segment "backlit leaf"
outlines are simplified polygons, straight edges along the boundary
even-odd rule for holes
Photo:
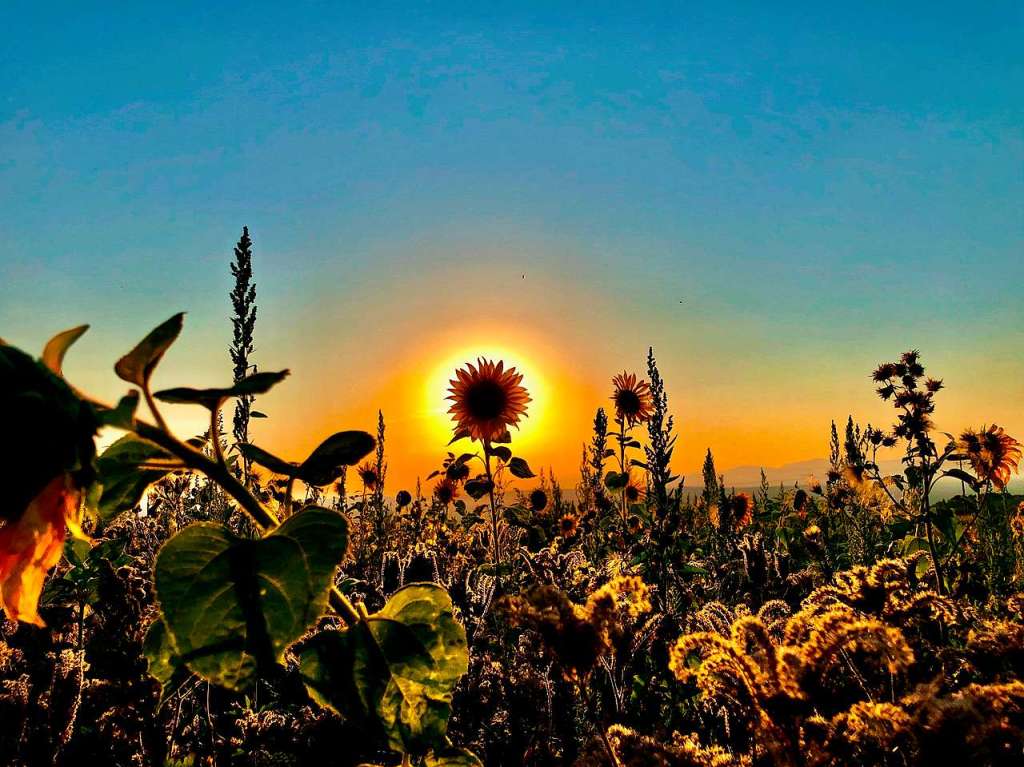
[[[42,354],[41,361],[55,374],[62,375],[62,365],[65,354],[72,344],[76,341],[89,329],[89,325],[85,324],[59,333],[47,342]]]
[[[443,588],[430,582],[407,585],[394,594],[382,610],[349,629],[323,631],[304,645],[300,652],[301,673],[313,697],[347,716],[373,725],[385,737],[392,751],[421,754],[442,744],[451,710],[452,692],[457,681],[469,669],[465,629],[454,619],[451,600]]]
[[[299,638],[325,610],[328,588],[347,549],[348,527],[345,518],[333,510],[311,507],[292,516],[270,534],[259,540],[238,539],[223,526],[209,523],[191,525],[180,532],[159,551],[154,571],[156,590],[164,622],[182,662],[209,681],[237,691],[250,688],[258,671],[280,662],[287,647]]]
[[[194,404],[201,405],[211,410],[216,410],[227,400],[234,397],[252,396],[265,393],[290,374],[288,370],[277,372],[262,372],[253,374],[226,388],[216,388],[198,389],[187,387],[180,387],[163,390],[155,393],[154,398],[173,404]]]
[[[513,457],[508,463],[509,472],[514,476],[522,479],[531,478],[535,476],[528,464],[524,459],[517,457]]]
[[[166,351],[179,335],[183,325],[184,313],[178,313],[154,329],[127,354],[115,363],[115,372],[123,380],[146,389],[153,371]]]
[[[115,442],[100,455],[96,462],[98,473],[98,482],[103,486],[96,510],[101,520],[108,520],[120,513],[134,508],[139,502],[148,487],[173,471],[173,467],[159,467],[160,463],[174,461],[174,457],[162,448],[130,432]]]
[[[376,441],[370,434],[362,431],[344,431],[336,433],[321,443],[299,467],[297,476],[305,483],[315,486],[324,486],[336,480],[341,475],[341,466],[352,466],[375,449]]]

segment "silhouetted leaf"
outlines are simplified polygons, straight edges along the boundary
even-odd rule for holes
[[[175,404],[194,404],[201,405],[212,411],[220,408],[226,400],[234,397],[251,396],[265,393],[289,375],[288,369],[278,372],[265,372],[255,373],[226,388],[216,388],[198,389],[187,387],[179,387],[158,391],[152,396],[162,401]]]
[[[238,539],[222,526],[209,523],[190,525],[168,541],[159,553],[154,570],[156,590],[164,622],[183,663],[209,681],[236,690],[248,689],[258,670],[281,661],[284,652],[322,613],[334,574],[347,549],[348,529],[345,518],[333,510],[311,507],[292,516],[270,534],[259,540]]]
[[[44,365],[57,375],[62,375],[62,365],[65,354],[72,344],[89,329],[89,325],[85,324],[59,333],[48,341],[44,348],[41,359]]]
[[[967,472],[961,469],[953,468],[943,472],[941,476],[948,477],[959,480],[965,483],[973,489],[977,490],[979,486],[978,480],[973,476]]]
[[[277,474],[288,476],[297,476],[298,468],[296,464],[287,462],[262,449],[250,443],[238,443],[238,450],[249,460]]]
[[[251,419],[252,418],[257,418],[264,419],[269,417],[266,414],[260,411],[250,411],[249,415]]]
[[[510,524],[521,527],[529,527],[531,523],[532,519],[531,513],[526,509],[519,506],[508,506],[503,511],[503,515],[506,520]]]
[[[152,331],[127,354],[115,363],[115,372],[121,379],[145,389],[156,366],[164,354],[180,333],[183,323],[184,313],[178,313]]]
[[[470,432],[466,429],[460,429],[454,432],[453,436],[447,445],[451,445],[458,441],[470,437]]]
[[[342,465],[355,465],[361,459],[374,450],[377,441],[369,434],[362,431],[343,431],[333,435],[319,445],[313,452],[299,467],[298,477],[308,484],[315,486],[325,486],[340,477]]]
[[[536,476],[532,471],[527,463],[524,459],[517,457],[513,457],[508,463],[509,472],[514,476],[522,479],[531,478]]]
[[[492,489],[493,485],[486,477],[479,477],[466,481],[464,489],[474,500],[478,500],[488,493]]]
[[[624,488],[628,482],[628,474],[610,471],[605,474],[604,483],[609,490],[618,490]]]
[[[506,446],[490,446],[489,451],[491,455],[498,458],[504,462],[508,462],[512,456],[511,450]]]

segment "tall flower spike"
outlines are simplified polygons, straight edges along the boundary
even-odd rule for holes
[[[463,431],[473,439],[481,441],[492,440],[507,431],[510,426],[518,426],[520,419],[526,416],[526,404],[532,400],[522,383],[522,376],[513,366],[505,370],[503,361],[494,362],[483,358],[478,358],[477,364],[467,363],[465,367],[456,370],[456,378],[451,380],[448,399],[452,401],[449,411],[455,424],[456,431]]]

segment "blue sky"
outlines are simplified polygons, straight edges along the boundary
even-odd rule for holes
[[[177,4],[156,9],[79,3],[48,7],[15,1],[0,9],[0,216],[0,335],[26,345],[41,343],[51,331],[89,320],[96,326],[77,370],[90,385],[105,387],[110,356],[174,310],[189,309],[196,349],[178,362],[210,380],[220,375],[226,334],[227,257],[242,224],[250,225],[257,244],[261,352],[300,369],[322,387],[344,359],[383,368],[423,326],[443,328],[501,314],[510,324],[551,335],[552,352],[596,374],[639,363],[648,343],[660,348],[685,404],[700,408],[749,410],[769,386],[787,414],[806,399],[815,415],[837,396],[856,391],[872,363],[918,345],[954,379],[998,382],[957,406],[965,416],[997,397],[1004,412],[977,416],[1024,425],[1019,356],[1024,326],[1019,292],[1024,276],[1024,57],[1020,56],[1024,10],[1019,4],[657,4],[526,4],[481,12],[478,4]],[[369,402],[381,375],[359,375],[343,394]]]

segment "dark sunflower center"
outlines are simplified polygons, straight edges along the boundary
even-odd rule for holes
[[[615,401],[617,407],[622,413],[631,414],[635,414],[639,412],[641,405],[641,401],[637,394],[631,390],[626,389],[616,392]]]
[[[508,402],[507,395],[503,387],[493,381],[480,381],[473,384],[466,393],[466,406],[473,419],[479,421],[486,421],[496,419],[504,413]]]

